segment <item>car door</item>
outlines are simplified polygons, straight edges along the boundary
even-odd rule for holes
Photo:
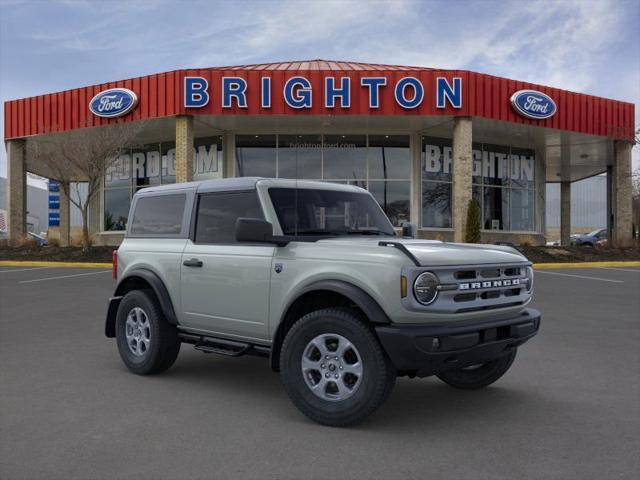
[[[274,254],[274,245],[238,243],[235,239],[235,224],[238,217],[264,218],[256,190],[199,194],[196,202],[195,224],[182,256],[181,276],[182,290],[182,322],[185,327],[205,333],[226,337],[268,340],[269,291],[272,259]]]

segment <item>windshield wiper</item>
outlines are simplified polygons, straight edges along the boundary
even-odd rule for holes
[[[389,236],[393,236],[392,234],[378,230],[350,230],[345,232],[345,234],[350,235],[376,235]]]
[[[389,233],[378,230],[337,230],[315,229],[309,229],[305,230],[299,230],[296,235],[323,235],[332,236],[332,235],[339,236],[354,235],[358,235],[395,236]]]
[[[348,234],[348,231],[342,230],[337,230],[315,229],[307,229],[305,230],[298,230],[296,235],[344,235]]]

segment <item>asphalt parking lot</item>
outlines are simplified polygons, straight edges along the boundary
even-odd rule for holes
[[[127,478],[313,479],[318,478],[416,479],[435,478],[480,479],[566,479],[639,478],[640,462],[640,269],[628,268],[537,271],[535,306],[544,313],[541,333],[521,349],[512,369],[498,382],[484,391],[457,391],[433,378],[420,380],[400,379],[389,401],[362,425],[344,430],[319,426],[303,417],[291,403],[264,359],[248,357],[235,359],[203,354],[184,344],[175,367],[159,377],[140,377],[128,373],[120,360],[114,341],[102,335],[106,301],[114,285],[108,270],[1,267],[0,272],[0,478],[56,479]]]

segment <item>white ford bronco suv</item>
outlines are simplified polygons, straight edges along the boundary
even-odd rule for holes
[[[107,337],[115,337],[121,358],[131,372],[142,375],[160,373],[174,364],[182,342],[192,344],[198,350],[232,356],[248,354],[270,357],[271,368],[280,373],[285,388],[294,404],[313,421],[339,427],[362,420],[380,406],[391,393],[397,376],[422,377],[434,375],[453,387],[468,389],[482,388],[498,380],[512,365],[518,347],[538,333],[540,312],[526,307],[532,298],[533,276],[531,265],[516,249],[503,246],[446,243],[399,237],[373,196],[359,187],[319,182],[252,178],[232,178],[146,188],[134,195],[125,239],[113,257],[118,283],[109,303],[105,329]]]

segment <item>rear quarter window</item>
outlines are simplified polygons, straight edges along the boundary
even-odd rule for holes
[[[145,235],[159,236],[168,235],[173,236],[181,234],[186,198],[186,194],[172,194],[170,195],[146,196],[138,199],[136,203],[130,230],[131,235]]]

